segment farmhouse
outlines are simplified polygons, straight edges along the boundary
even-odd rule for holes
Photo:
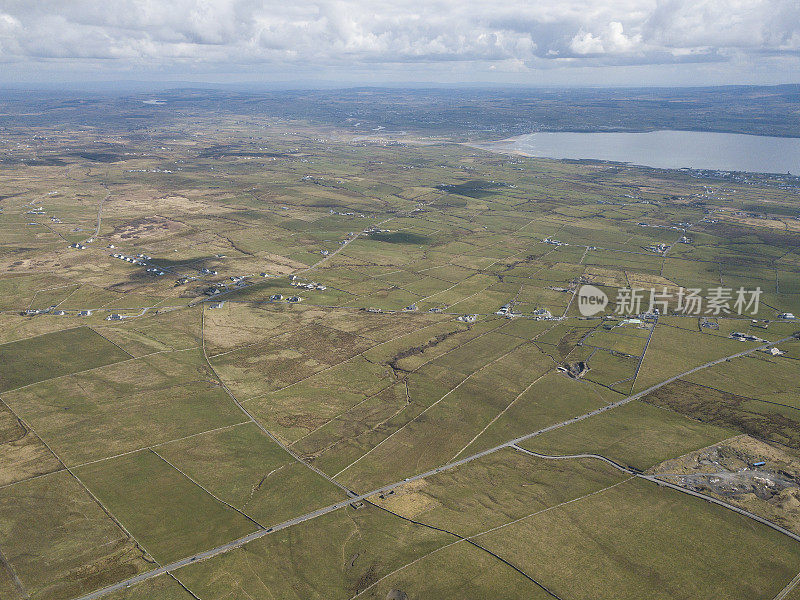
[[[784,354],[785,353],[776,347],[772,347],[767,349],[763,350],[764,352],[769,354],[772,356],[779,356]]]

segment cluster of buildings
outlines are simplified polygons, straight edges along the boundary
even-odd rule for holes
[[[290,296],[285,299],[286,302],[293,303],[300,303],[303,299],[298,296]],[[270,301],[274,302],[283,301],[285,297],[281,294],[274,294],[270,297]]]
[[[500,308],[495,314],[501,316],[505,316],[508,318],[512,318],[517,315],[513,312],[513,308],[511,303],[509,303],[500,307]]]
[[[767,349],[764,349],[763,352],[764,352],[771,355],[772,356],[780,356],[784,354],[784,352],[779,349],[778,348],[773,346]]]
[[[177,279],[175,283],[175,286],[184,285],[192,281],[195,281],[201,278],[198,276],[188,276],[183,276]],[[202,275],[217,275],[217,271],[206,267],[204,267],[199,269],[199,273]],[[230,278],[234,281],[241,281],[246,277],[243,276],[238,278],[234,277]],[[227,285],[219,282],[218,286],[225,288],[227,287]]]
[[[719,326],[718,322],[710,320],[706,317],[699,317],[699,324],[701,328],[706,328],[715,330],[719,330]]]
[[[294,283],[293,281],[292,285],[310,290],[314,290],[323,291],[327,289],[326,285],[319,284],[315,282],[305,283]]]
[[[56,306],[52,306],[46,309],[28,309],[20,313],[24,316],[33,316],[43,314],[47,314],[53,312]]]
[[[29,309],[20,313],[25,316],[32,316],[46,314],[50,314],[56,316],[64,316],[68,314],[68,311],[57,309],[54,305],[46,309]],[[105,317],[105,320],[112,321],[117,321],[125,319],[129,317],[129,315],[124,315],[117,313],[112,313]],[[85,310],[79,310],[76,314],[81,317],[90,316],[93,311],[89,309]]]
[[[227,285],[223,283],[220,283],[209,287],[203,290],[204,295],[208,296],[212,296],[217,295],[226,291],[227,291]]]
[[[737,332],[732,332],[729,337],[738,341],[744,341],[761,342],[766,341],[754,335],[745,333]]]
[[[500,307],[500,308],[495,314],[499,316],[504,316],[507,318],[512,318],[525,316],[540,320],[552,319],[553,317],[549,310],[542,308],[537,308],[531,314],[514,312],[513,305],[512,303],[507,303]]]
[[[326,286],[312,281],[305,283],[299,281],[296,275],[290,275],[289,277],[291,286],[296,287],[303,288],[309,290],[316,290],[323,291],[327,289]]]
[[[662,243],[654,244],[646,247],[646,250],[659,254],[664,254],[672,246]]]
[[[644,222],[638,222],[637,226],[641,227],[645,227],[665,229],[677,231],[684,231],[694,225],[692,223],[684,222],[680,222],[669,226],[665,225],[651,224]]]
[[[63,316],[67,315],[67,311],[59,309],[54,305],[44,309],[28,309],[20,313],[24,316],[33,316],[46,314],[50,314],[56,316]],[[78,316],[89,316],[92,314],[92,310],[79,310],[77,313]]]
[[[151,258],[151,257],[141,253],[134,256],[130,256],[120,253],[112,253],[110,256],[124,261],[136,265],[146,265]]]
[[[360,218],[365,218],[365,215],[360,213],[356,213],[352,211],[342,212],[336,211],[332,209],[330,209],[330,214],[332,215],[345,216],[352,216]]]
[[[229,291],[229,285],[223,282],[217,282],[204,290],[203,293],[208,296],[212,296]],[[233,287],[239,288],[244,287],[249,283],[248,281],[249,275],[245,275],[241,276],[230,276],[229,278],[232,283]],[[176,285],[187,283],[190,281],[198,279],[197,277],[184,277],[177,280]]]

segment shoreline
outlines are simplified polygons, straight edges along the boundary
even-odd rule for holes
[[[682,166],[647,164],[637,162],[637,156],[628,157],[624,154],[638,155],[638,159],[655,152],[660,144],[661,150],[668,149],[659,156],[666,162],[676,159],[680,153],[676,144],[674,152],[670,155],[670,144],[659,143],[657,139],[651,141],[653,148],[639,147],[623,149],[621,157],[605,158],[598,156],[569,156],[569,154],[583,154],[585,149],[581,148],[575,152],[576,144],[574,140],[557,140],[554,145],[562,149],[552,151],[557,156],[548,156],[533,153],[524,148],[524,142],[526,138],[540,134],[547,136],[558,136],[569,134],[582,137],[608,133],[619,135],[654,134],[659,133],[684,135],[689,134],[737,136],[746,136],[752,138],[760,138],[758,143],[769,144],[769,142],[762,142],[763,138],[774,140],[778,147],[773,149],[777,162],[786,162],[779,159],[778,154],[788,155],[781,151],[781,146],[787,145],[784,140],[800,140],[800,138],[689,130],[660,129],[648,131],[601,131],[587,132],[565,131],[538,131],[527,134],[522,134],[494,141],[462,142],[465,146],[488,152],[537,159],[577,163],[600,163],[661,170],[706,173],[713,172],[735,174],[747,174],[794,179],[800,178],[800,158],[792,164],[766,167],[762,165],[755,165],[749,168],[738,166],[694,166],[690,164],[701,159],[695,156],[686,159],[688,164]],[[723,152],[718,158],[723,162],[746,163],[759,154],[758,148],[752,148],[750,153],[744,153],[727,155]],[[610,138],[597,144],[597,154],[614,154],[615,146],[611,145],[603,147],[603,143],[614,144],[614,140]],[[724,141],[733,148],[738,140],[734,138],[728,138]],[[684,144],[691,144],[691,139],[679,140],[682,148]],[[767,168],[782,169],[788,166],[787,170],[766,170]],[[586,138],[587,142],[593,139],[597,142],[598,138]],[[714,140],[708,139],[702,143],[709,143]],[[788,156],[794,156],[793,152],[789,152]],[[620,142],[624,148],[625,142]]]

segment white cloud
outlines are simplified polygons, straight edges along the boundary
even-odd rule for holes
[[[800,50],[800,3],[795,0],[513,0],[485,0],[469,3],[458,0],[429,0],[423,3],[400,0],[103,0],[36,0],[0,0],[0,58],[7,63],[32,64],[62,60],[65,69],[101,61],[105,69],[232,70],[239,72],[266,69],[289,72],[298,68],[366,68],[370,65],[417,64],[419,69],[461,62],[496,66],[495,71],[542,68],[553,62],[578,66],[660,63],[719,59],[724,56],[794,53]]]
[[[634,36],[626,36],[622,23],[613,20],[597,35],[584,31],[579,32],[571,41],[569,46],[571,50],[577,54],[603,54],[607,53],[616,54],[629,53],[638,50],[644,50],[641,33]]]

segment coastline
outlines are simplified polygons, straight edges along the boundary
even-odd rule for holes
[[[524,157],[574,162],[592,162],[681,171],[732,173],[746,173],[793,178],[800,176],[800,138],[689,130],[660,129],[649,131],[602,131],[586,132],[564,131],[553,132],[537,131],[530,134],[522,134],[494,141],[466,142],[462,145],[488,152]]]

